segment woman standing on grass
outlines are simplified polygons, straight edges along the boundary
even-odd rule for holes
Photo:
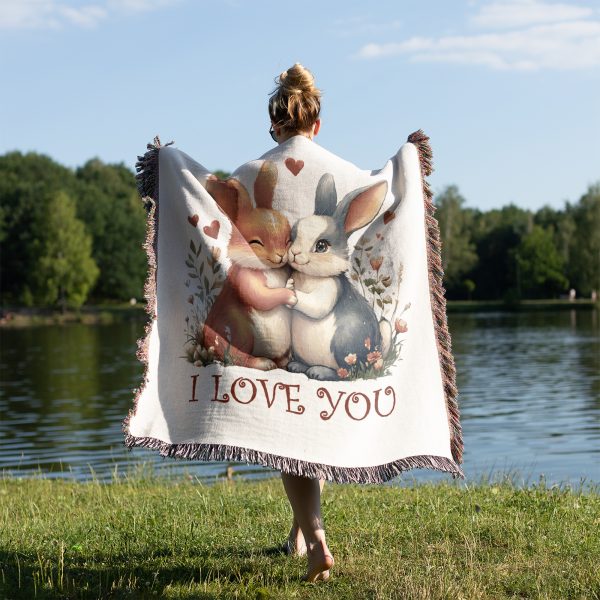
[[[329,569],[334,565],[334,559],[327,545],[321,513],[321,496],[324,480],[312,479],[281,472],[282,481],[293,511],[293,523],[287,540],[284,545],[286,553],[300,556],[307,555],[308,565],[305,581],[326,580],[329,576]],[[320,91],[315,87],[313,75],[298,62],[277,78],[277,86],[270,98],[268,106],[271,123],[270,133],[274,141],[281,144],[295,136],[304,136],[311,140],[320,130]]]

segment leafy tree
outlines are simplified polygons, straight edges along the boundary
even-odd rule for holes
[[[600,182],[590,186],[588,190],[571,210],[572,216],[575,226],[575,232],[571,239],[570,248],[569,270],[571,282],[580,295],[589,296],[592,290],[600,291]]]
[[[82,221],[77,219],[75,202],[64,192],[58,192],[52,196],[48,204],[48,211],[44,221],[44,235],[38,245],[38,260],[31,279],[33,286],[32,294],[42,303],[49,305],[59,303],[63,311],[68,305],[78,307],[84,303],[91,287],[99,275],[99,271],[91,255],[92,241]]]
[[[465,199],[460,195],[457,186],[449,186],[435,198],[436,212],[442,240],[442,264],[444,271],[444,280],[449,297],[462,295],[473,292],[466,289],[464,284],[465,276],[477,265],[477,256],[472,238],[472,228],[474,212],[463,208]]]
[[[108,298],[126,300],[132,297],[140,298],[143,293],[143,285],[147,270],[146,258],[142,245],[145,237],[146,215],[136,189],[133,173],[125,165],[107,165],[97,159],[92,159],[76,171],[77,180],[83,184],[85,192],[79,200],[78,215],[86,224],[93,237],[93,255],[102,274],[91,294],[97,298]]]
[[[568,281],[564,275],[564,263],[554,243],[552,232],[544,229],[538,225],[534,225],[531,231],[523,237],[515,252],[516,262],[518,267],[517,282],[519,296],[532,297],[548,297],[565,290],[568,285]]]
[[[477,214],[473,226],[477,254],[480,259],[470,278],[476,283],[475,296],[479,299],[496,299],[517,296],[517,269],[514,252],[523,237],[532,226],[532,214],[514,205],[509,205],[505,207]]]
[[[32,304],[33,300],[30,277],[36,268],[39,255],[39,246],[45,235],[45,220],[48,215],[48,199],[55,193],[62,190],[76,197],[78,185],[72,171],[58,164],[48,157],[34,153],[23,154],[19,152],[12,152],[0,157],[0,204],[2,208],[2,216],[0,228],[0,291],[4,301]]]

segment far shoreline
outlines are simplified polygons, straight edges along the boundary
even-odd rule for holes
[[[38,307],[8,306],[0,308],[0,328],[13,328],[44,325],[57,325],[79,323],[92,325],[99,324],[107,324],[135,320],[144,321],[148,319],[145,302],[139,302],[135,304],[125,303],[104,303],[84,305],[78,309],[68,309],[63,312],[59,308],[49,307]],[[572,301],[565,299],[548,299],[546,300],[523,300],[518,303],[507,303],[501,300],[483,301],[453,300],[447,301],[447,310],[448,314],[463,313],[494,312],[522,312],[568,310],[600,310],[600,302],[589,299],[580,299]]]

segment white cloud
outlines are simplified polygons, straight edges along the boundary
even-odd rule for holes
[[[359,58],[371,59],[395,55],[404,55],[412,62],[440,62],[486,66],[493,69],[531,70],[544,69],[582,69],[600,66],[600,20],[579,18],[588,14],[588,9],[562,4],[553,5],[535,0],[510,0],[482,6],[478,14],[471,18],[471,22],[488,27],[527,26],[506,31],[435,37],[413,37],[399,42],[366,44],[356,53]],[[509,7],[518,8],[514,14],[508,12]],[[544,15],[540,7],[551,8]]]
[[[593,11],[591,8],[562,3],[551,3],[540,0],[504,0],[483,5],[478,13],[469,19],[472,24],[486,28],[507,28],[528,26],[538,24],[570,21],[584,19],[593,15]]]
[[[95,3],[91,2],[82,6],[73,4],[62,0],[0,0],[0,29],[57,29],[65,26],[88,27],[94,27],[114,14],[126,12],[142,12],[156,9],[173,3],[179,0],[103,0]]]
[[[108,0],[107,4],[111,10],[126,12],[145,12],[155,10],[173,4],[180,0]]]

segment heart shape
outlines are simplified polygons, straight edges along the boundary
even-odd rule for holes
[[[204,226],[203,229],[204,233],[209,236],[215,239],[217,238],[219,232],[220,226],[220,224],[218,220],[213,220],[210,225]]]
[[[189,216],[189,214],[187,218],[189,223],[194,227],[196,227],[198,223],[199,219],[199,216],[196,214],[192,215],[194,216]]]
[[[386,210],[383,216],[383,223],[386,224],[388,223],[396,217],[395,212],[391,211],[388,210],[387,212]]]
[[[285,164],[288,169],[295,176],[297,176],[304,166],[304,161],[300,160],[296,160],[290,157],[285,160]]]

